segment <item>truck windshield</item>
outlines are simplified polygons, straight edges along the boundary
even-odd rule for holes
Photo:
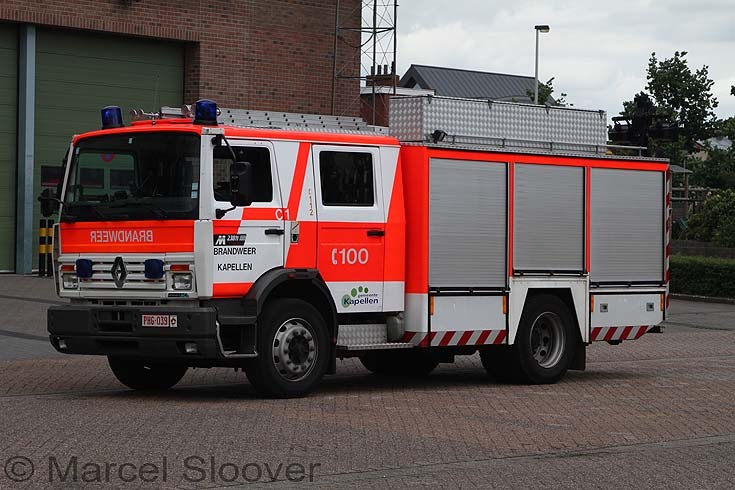
[[[193,134],[157,132],[153,133],[133,133],[94,137],[81,140],[74,149],[65,195],[62,221],[110,221],[167,219],[172,220],[198,219],[200,138]]]

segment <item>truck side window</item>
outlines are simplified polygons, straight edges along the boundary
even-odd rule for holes
[[[350,152],[322,151],[320,155],[320,167],[322,202],[326,206],[373,206],[375,201],[374,194],[373,171],[372,155],[370,153]]]
[[[256,190],[253,202],[271,202],[273,198],[273,189],[270,153],[269,149],[264,147],[244,147],[232,146],[239,161],[246,161],[252,163]],[[230,166],[233,162],[229,149],[225,147],[215,147],[213,157],[213,174],[214,196],[216,201],[230,202]]]

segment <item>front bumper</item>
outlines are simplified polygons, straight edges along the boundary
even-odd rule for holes
[[[61,353],[118,356],[152,359],[179,360],[185,361],[220,360],[224,358],[219,342],[216,309],[212,307],[119,306],[71,305],[49,307],[48,313],[48,329],[52,345]],[[176,327],[142,327],[142,315],[175,315]],[[196,344],[196,352],[192,352],[191,343]],[[189,344],[189,354],[185,348]]]

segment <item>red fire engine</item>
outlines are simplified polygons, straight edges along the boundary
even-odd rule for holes
[[[174,117],[136,112],[136,121],[124,127],[119,107],[103,108],[103,129],[73,137],[59,195],[54,264],[58,293],[71,304],[48,309],[48,327],[52,344],[61,353],[106,355],[117,379],[133,389],[166,389],[176,384],[190,367],[242,367],[256,390],[266,396],[287,397],[308,394],[326,373],[335,372],[337,358],[358,356],[368,370],[383,375],[426,375],[440,363],[479,352],[484,367],[496,378],[531,383],[555,383],[570,369],[585,369],[585,347],[596,340],[614,344],[638,338],[664,321],[667,304],[670,183],[667,162],[645,158],[612,156],[606,144],[606,116],[602,112],[439,97],[393,99],[389,135],[348,118],[224,111],[205,99]],[[48,198],[45,212],[57,211]]]

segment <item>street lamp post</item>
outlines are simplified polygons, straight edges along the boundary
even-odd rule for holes
[[[550,29],[549,25],[536,25],[535,28],[536,33],[535,68],[534,100],[534,103],[538,105],[539,87],[539,77],[538,73],[539,59],[539,33],[548,33]]]

